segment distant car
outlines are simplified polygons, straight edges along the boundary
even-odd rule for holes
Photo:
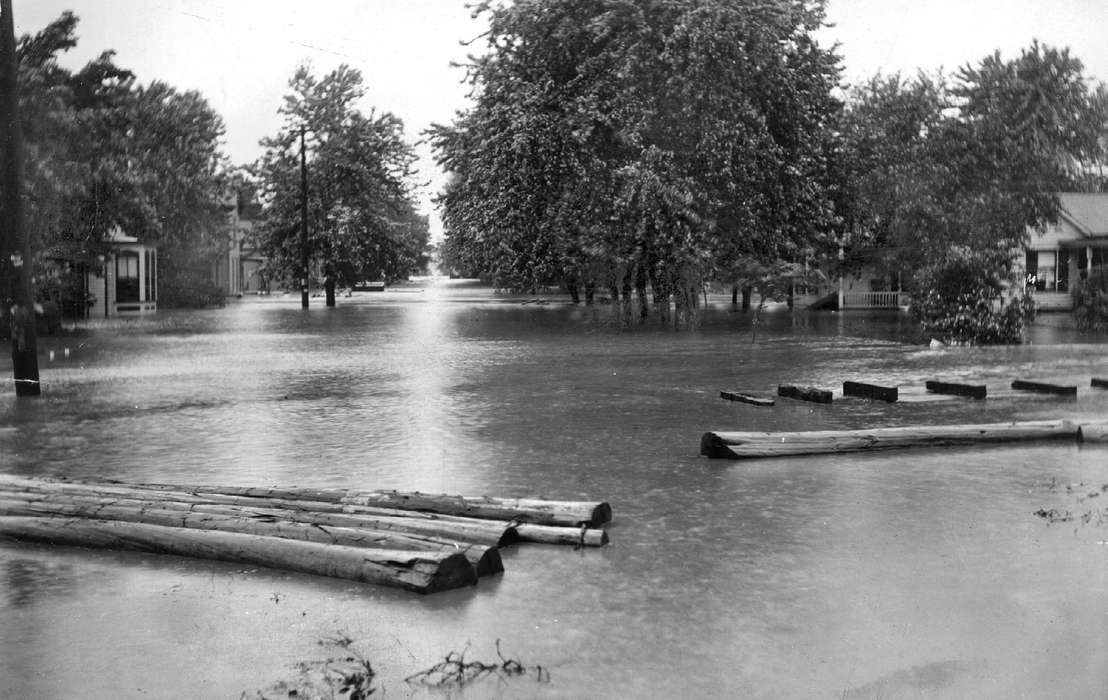
[[[365,292],[382,292],[386,290],[386,283],[383,281],[363,281],[355,283],[352,287],[352,291]]]

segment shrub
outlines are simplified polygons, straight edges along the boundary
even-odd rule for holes
[[[1073,315],[1076,326],[1081,330],[1103,331],[1108,329],[1108,267],[1103,266],[1092,269],[1085,280],[1080,283],[1076,291]]]
[[[925,334],[951,344],[985,345],[990,344],[1017,344],[1021,342],[1025,327],[1034,317],[1034,302],[1029,294],[1006,277],[1007,261],[1001,254],[980,252],[957,247],[949,250],[939,259],[919,272],[914,279],[911,312]]]

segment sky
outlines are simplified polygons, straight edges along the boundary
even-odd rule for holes
[[[200,91],[226,123],[225,151],[233,164],[248,164],[262,153],[257,141],[278,131],[282,119],[276,114],[296,65],[308,63],[318,77],[344,63],[362,72],[367,90],[363,108],[389,111],[403,119],[409,140],[416,142],[433,123],[448,123],[468,103],[464,69],[450,65],[464,60],[470,50],[461,44],[481,35],[483,23],[472,18],[464,0],[104,0],[12,0],[17,34],[36,32],[67,9],[79,16],[78,44],[63,61],[76,69],[108,48],[115,50],[117,64],[133,71],[142,84],[159,79],[179,89]],[[833,25],[820,33],[821,42],[838,44],[846,82],[858,82],[878,72],[952,71],[998,50],[1011,58],[1035,39],[1055,47],[1067,47],[1085,63],[1087,76],[1108,82],[1108,2],[1101,0],[829,0],[827,21]],[[444,183],[426,143],[418,144],[422,208],[431,218],[433,235],[441,233],[429,199]]]

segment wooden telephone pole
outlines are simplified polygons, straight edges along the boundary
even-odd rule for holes
[[[300,135],[300,164],[301,186],[301,248],[302,294],[301,298],[302,308],[309,309],[309,254],[308,231],[308,200],[306,154],[305,141],[305,129],[301,126]]]
[[[3,301],[10,320],[14,382],[17,396],[36,396],[41,393],[38,370],[36,324],[32,285],[33,263],[28,236],[24,224],[22,193],[22,144],[17,92],[18,78],[12,0],[0,0],[0,153],[0,194],[0,269],[4,269]]]

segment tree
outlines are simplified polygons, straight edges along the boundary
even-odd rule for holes
[[[1012,263],[1032,232],[1056,221],[1060,206],[1057,194],[1090,182],[1089,172],[1105,161],[1103,134],[1108,123],[1108,95],[1103,86],[1090,86],[1081,63],[1066,52],[1035,43],[1013,60],[1004,61],[997,53],[959,71],[952,83],[922,75],[914,81],[878,77],[854,91],[844,118],[844,156],[848,187],[842,202],[854,243],[879,253],[887,268],[906,271],[916,313],[928,332],[949,332],[956,342],[1015,342],[1030,316],[1028,300],[1019,299],[1024,286],[1012,276]],[[972,281],[979,302],[967,307],[966,289],[950,282],[960,276]]]
[[[105,251],[105,238],[114,227],[159,247],[161,303],[168,305],[187,301],[205,281],[213,256],[225,247],[224,218],[219,209],[223,163],[219,142],[223,134],[223,122],[198,92],[181,92],[159,81],[141,86],[132,72],[115,64],[113,51],[106,51],[75,73],[60,66],[57,56],[76,45],[77,17],[68,11],[37,34],[21,38],[19,47],[23,121],[27,134],[30,230],[37,250],[68,258],[91,260]]]
[[[300,238],[301,212],[299,146],[303,129],[308,153],[308,211],[309,247],[316,266],[346,285],[365,279],[401,279],[427,266],[428,220],[417,212],[414,194],[414,149],[404,139],[402,120],[387,112],[363,114],[357,107],[365,92],[359,72],[344,65],[317,80],[304,65],[297,69],[289,84],[290,90],[280,111],[286,121],[278,135],[262,140],[265,152],[255,167],[264,208],[258,243],[268,258],[271,277],[294,279],[300,277]]]
[[[751,258],[767,264],[803,258],[811,252],[809,241],[829,230],[835,219],[827,195],[831,126],[840,105],[830,96],[837,79],[837,58],[811,38],[823,19],[823,3],[777,0],[756,5],[738,0],[604,0],[597,2],[529,0],[506,4],[481,3],[476,10],[490,19],[485,54],[472,60],[468,70],[476,105],[431,132],[439,161],[453,177],[439,199],[451,257],[464,268],[481,271],[500,286],[525,289],[561,281],[571,289],[605,287],[628,303],[635,288],[645,311],[648,284],[662,313],[674,302],[679,315],[694,323],[701,282],[712,276],[729,276]]]

